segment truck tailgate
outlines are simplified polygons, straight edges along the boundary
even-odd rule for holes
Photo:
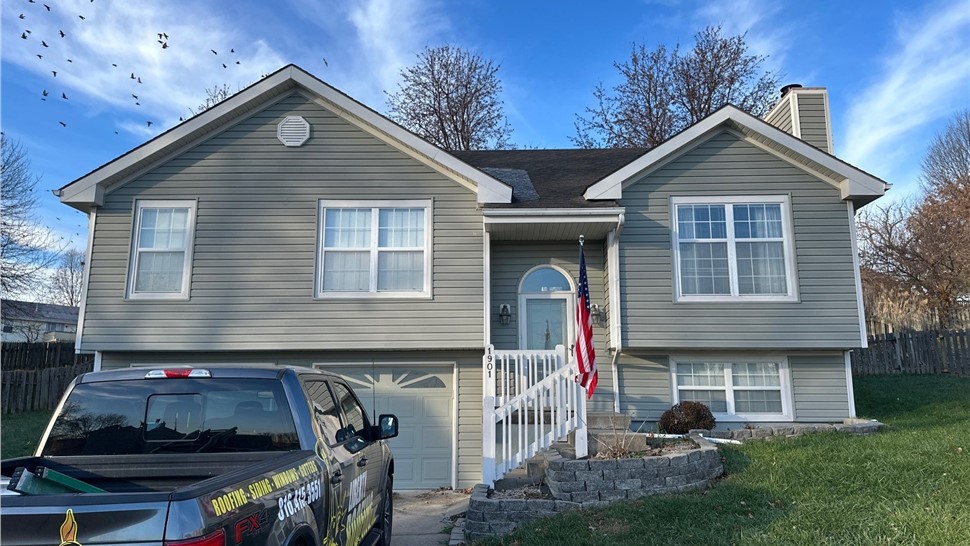
[[[121,494],[99,499],[103,495],[60,495],[43,497],[43,503],[29,503],[19,506],[4,505],[0,518],[3,546],[35,545],[39,546],[70,545],[95,546],[113,544],[161,545],[159,538],[163,536],[168,509],[168,494],[139,495]],[[136,500],[131,497],[156,497]]]

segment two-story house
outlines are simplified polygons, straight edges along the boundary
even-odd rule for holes
[[[541,359],[572,342],[580,235],[585,243],[600,379],[589,412],[621,412],[650,423],[680,399],[710,404],[721,426],[786,422],[838,422],[854,414],[848,351],[866,345],[853,214],[858,208],[884,194],[887,184],[833,156],[826,90],[788,88],[776,108],[762,120],[727,105],[653,150],[531,150],[447,152],[428,143],[292,64],[69,184],[58,191],[61,201],[90,214],[88,256],[77,350],[94,353],[98,367],[263,363],[327,367],[350,377],[366,406],[400,416],[402,435],[394,441],[397,487],[469,486],[494,473],[483,467],[484,440],[510,439],[489,417],[493,406],[523,394],[563,364]],[[493,374],[486,353],[526,363],[526,368]],[[525,422],[538,426],[549,410]]]

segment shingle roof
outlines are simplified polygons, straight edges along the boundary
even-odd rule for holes
[[[0,303],[0,312],[5,320],[24,320],[42,322],[49,322],[69,324],[78,324],[79,307],[3,299]]]
[[[456,151],[451,154],[463,161],[500,179],[514,188],[512,204],[489,204],[488,207],[546,208],[568,208],[613,207],[618,204],[612,200],[588,201],[582,196],[588,187],[647,152],[646,148],[618,148],[612,149],[498,150],[478,151]],[[520,190],[520,180],[516,177],[504,177],[505,172],[496,170],[524,171],[538,197],[529,199],[528,193]]]

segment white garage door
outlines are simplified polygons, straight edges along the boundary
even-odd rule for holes
[[[401,365],[381,367],[342,367],[322,366],[325,370],[340,374],[348,381],[374,420],[382,413],[393,413],[400,419],[400,435],[389,442],[395,461],[394,489],[420,489],[452,486],[452,478],[454,369],[450,367],[424,367]]]

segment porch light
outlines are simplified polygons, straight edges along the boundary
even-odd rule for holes
[[[593,321],[597,326],[602,327],[606,326],[607,318],[606,310],[597,304],[593,304],[590,311],[590,315]]]
[[[499,314],[499,321],[501,325],[506,326],[510,324],[511,320],[511,312],[509,304],[501,304]]]

